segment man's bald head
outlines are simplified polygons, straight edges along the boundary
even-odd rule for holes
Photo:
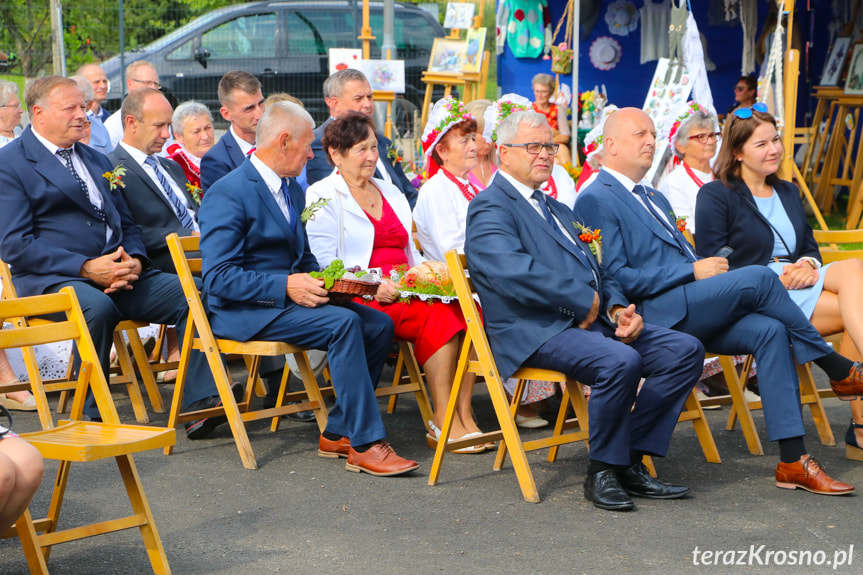
[[[655,150],[656,131],[653,122],[648,115],[638,108],[622,108],[607,117],[603,130],[603,142],[606,152],[603,164],[609,168],[626,176],[637,183],[645,176],[651,167]]]

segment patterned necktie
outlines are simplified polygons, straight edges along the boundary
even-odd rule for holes
[[[93,201],[90,196],[86,182],[84,180],[75,169],[72,162],[72,148],[68,149],[58,149],[57,154],[62,157],[68,170],[69,170],[79,185],[88,204],[90,204],[95,210],[101,221],[106,222],[106,217],[104,211],[97,205]]]
[[[290,196],[287,178],[283,178],[281,185],[281,190],[283,197],[285,200],[289,216],[289,223],[291,224],[292,230],[296,230],[297,217],[294,208],[293,210],[292,202]]]
[[[644,204],[652,215],[672,236],[680,248],[682,252],[690,262],[694,263],[697,259],[689,243],[683,236],[676,226],[672,226],[670,221],[666,218],[660,215],[649,198],[643,185],[636,185],[633,191],[638,194]]]
[[[191,214],[174,191],[169,182],[158,167],[158,163],[152,156],[148,156],[144,163],[149,166],[154,171],[159,182],[174,210],[183,228],[195,231],[199,231],[198,225]]]

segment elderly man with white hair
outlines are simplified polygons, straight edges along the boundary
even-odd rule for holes
[[[403,474],[418,468],[417,462],[400,458],[385,440],[385,432],[374,390],[394,335],[394,324],[386,314],[359,304],[331,305],[323,281],[308,274],[320,268],[310,249],[302,214],[305,203],[303,191],[294,180],[312,154],[314,120],[302,107],[290,102],[279,102],[267,108],[257,124],[256,149],[245,162],[208,188],[200,213],[203,284],[209,306],[212,328],[216,336],[243,341],[252,340],[283,341],[315,349],[327,350],[336,402],[329,414],[328,423],[319,440],[318,455],[329,458],[347,457],[346,470],[384,476]]]

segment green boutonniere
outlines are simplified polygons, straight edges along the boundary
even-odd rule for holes
[[[203,192],[202,188],[194,184],[187,182],[185,185],[190,194],[197,205],[200,206],[202,200]]]
[[[329,203],[329,199],[319,199],[312,203],[301,212],[300,219],[301,223],[304,224],[310,220],[314,220],[317,211],[324,207]]]
[[[102,175],[109,183],[110,190],[113,191],[118,187],[125,188],[125,184],[122,180],[122,178],[126,173],[125,167],[121,165],[117,165],[112,171],[106,172]]]

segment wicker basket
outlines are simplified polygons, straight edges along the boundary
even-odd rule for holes
[[[357,296],[373,296],[376,294],[379,284],[347,279],[335,279],[332,288],[329,290],[330,298],[333,303],[345,303]]]

